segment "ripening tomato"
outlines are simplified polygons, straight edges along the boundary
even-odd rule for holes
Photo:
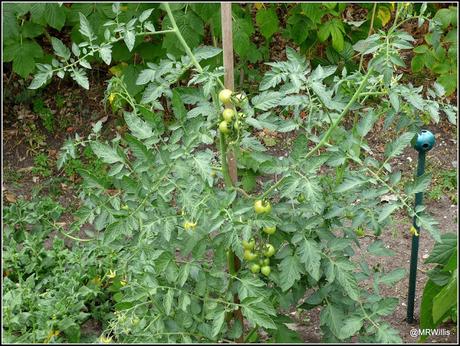
[[[226,108],[222,113],[223,119],[228,122],[231,122],[235,114],[234,110],[230,108]]]
[[[219,96],[219,100],[224,104],[229,104],[231,101],[232,91],[228,89],[224,89],[220,91]]]

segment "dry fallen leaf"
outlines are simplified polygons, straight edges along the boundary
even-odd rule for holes
[[[9,192],[6,192],[4,195],[6,200],[10,203],[15,203],[17,201],[16,197],[13,193]]]

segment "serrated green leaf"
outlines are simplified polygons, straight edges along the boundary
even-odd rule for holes
[[[217,312],[214,317],[213,319],[212,328],[212,336],[215,337],[218,335],[225,321],[226,312],[224,309],[223,311]]]
[[[408,184],[405,189],[406,194],[414,194],[427,191],[431,181],[432,175],[428,173],[423,174],[423,175],[416,177],[415,181]]]
[[[91,42],[94,38],[94,34],[90,24],[88,20],[83,13],[80,12],[79,15],[80,26],[79,31],[83,36],[86,36]]]
[[[263,287],[265,286],[264,282],[256,277],[250,276],[241,277],[238,281],[237,287],[238,295],[242,301],[248,297],[257,297],[265,295]]]
[[[342,193],[349,190],[357,187],[366,183],[367,183],[367,181],[357,177],[350,177],[345,179],[343,183],[342,183],[336,188],[334,192],[337,193]]]
[[[287,256],[283,259],[279,265],[280,273],[280,282],[282,291],[285,292],[294,285],[294,283],[300,279],[302,270],[300,262],[298,257],[296,255],[292,256]]]
[[[109,146],[105,144],[98,142],[92,142],[91,144],[91,148],[96,156],[100,158],[103,162],[110,164],[112,164],[118,162],[124,162],[123,158],[119,156],[116,150]]]
[[[336,267],[335,273],[336,279],[339,283],[344,289],[348,296],[352,299],[356,301],[359,299],[359,290],[356,278],[354,277],[353,273],[350,272],[342,269],[337,266]]]
[[[411,141],[414,137],[414,133],[408,132],[406,132],[396,139],[390,142],[385,148],[385,154],[386,158],[391,158],[396,156],[401,155],[406,146],[408,146],[411,142]]]
[[[112,46],[108,45],[106,45],[100,48],[102,49],[99,50],[99,54],[102,60],[108,65],[110,65],[112,57]]]
[[[84,88],[84,89],[89,90],[89,81],[86,75],[86,74],[85,70],[77,68],[74,68],[71,74],[71,76],[78,84]]]
[[[388,203],[382,208],[377,221],[379,223],[383,222],[384,220],[390,216],[393,212],[399,208],[400,208],[400,205],[397,203]]]
[[[382,240],[376,240],[368,246],[367,251],[373,255],[376,256],[394,256],[395,252],[390,249],[386,248]]]
[[[254,107],[254,108],[259,109],[265,111],[269,109],[273,108],[277,106],[281,98],[281,93],[279,92],[263,92],[258,95],[254,97],[253,97],[251,101]]]
[[[172,289],[168,289],[168,290],[164,297],[163,304],[164,310],[166,315],[168,316],[171,314],[172,306],[174,299],[174,290]]]
[[[322,310],[320,314],[320,320],[321,325],[326,325],[331,331],[335,336],[339,338],[340,336],[341,329],[343,325],[343,320],[344,318],[343,311],[339,309],[333,305],[327,304]]]
[[[406,272],[403,268],[399,268],[394,270],[379,277],[378,282],[380,284],[391,285],[399,281],[405,277],[406,273]]]
[[[363,318],[359,316],[353,316],[345,319],[343,326],[341,327],[339,332],[340,338],[341,339],[347,339],[356,334],[363,326]]]
[[[70,50],[64,44],[61,40],[55,37],[51,37],[51,41],[53,49],[56,55],[63,58],[63,59],[67,60],[70,58],[71,54]]]
[[[124,118],[128,127],[132,133],[135,137],[141,140],[149,138],[153,136],[153,132],[152,128],[149,123],[143,120],[139,117],[133,112],[128,112],[124,111]]]
[[[304,238],[298,245],[298,251],[300,259],[300,262],[304,264],[306,270],[314,279],[318,281],[320,276],[319,274],[321,259],[321,252],[316,242]]]

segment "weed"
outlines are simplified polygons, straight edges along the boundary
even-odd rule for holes
[[[49,108],[47,107],[42,99],[38,99],[33,102],[33,111],[37,114],[38,114],[42,121],[43,126],[50,132],[53,132],[54,128],[54,122],[55,122],[53,114]]]
[[[437,171],[434,170],[435,174],[432,181],[432,186],[428,193],[428,199],[439,201],[445,194],[453,204],[457,204],[457,173],[456,169],[445,169]]]
[[[51,176],[52,172],[50,160],[48,156],[49,155],[43,154],[45,153],[41,153],[37,155],[36,155],[34,159],[34,167],[32,168],[32,172],[33,174],[37,174],[43,177],[47,177]]]

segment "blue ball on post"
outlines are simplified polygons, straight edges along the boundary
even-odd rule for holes
[[[415,297],[416,285],[417,263],[419,244],[419,240],[420,228],[416,221],[416,216],[413,217],[413,226],[418,232],[412,236],[412,242],[410,264],[408,293],[407,314],[406,321],[411,324],[415,323],[414,314]],[[412,143],[414,149],[418,151],[417,177],[418,177],[424,174],[425,168],[426,152],[432,149],[435,144],[435,138],[434,134],[427,130],[423,130],[414,137]],[[423,190],[415,194],[415,211],[419,205],[423,205]]]
[[[413,143],[412,143],[415,149],[419,152],[424,152],[428,151],[432,149],[435,143],[435,138],[434,134],[427,130],[421,130],[421,131],[414,139]]]

